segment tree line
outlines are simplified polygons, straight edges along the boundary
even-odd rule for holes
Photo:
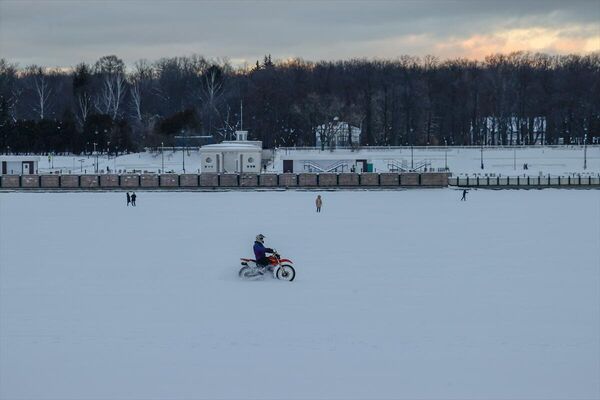
[[[251,139],[262,140],[265,148],[288,146],[314,146],[316,133],[335,121],[343,121],[362,129],[361,140],[354,146],[522,144],[539,143],[540,136],[547,144],[580,142],[600,136],[600,53],[561,56],[518,52],[491,55],[480,61],[462,59],[442,60],[432,56],[419,57],[403,56],[393,60],[360,59],[312,62],[299,59],[272,61],[270,54],[250,67],[234,67],[226,60],[212,60],[198,55],[138,61],[130,69],[115,55],[104,56],[93,64],[82,63],[71,69],[51,69],[36,65],[22,67],[0,58],[0,152],[62,152],[85,153],[93,150],[119,152],[175,143],[175,136],[212,135],[217,141],[231,138],[236,129],[248,130]]]

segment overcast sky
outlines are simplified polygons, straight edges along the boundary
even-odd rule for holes
[[[115,54],[131,65],[138,59],[154,60],[164,57],[198,54],[211,58],[227,58],[234,64],[252,63],[270,53],[275,60],[297,57],[312,61],[356,58],[395,58],[403,54],[420,56],[430,54],[445,58],[466,57],[480,59],[489,53],[523,50],[561,54],[600,51],[600,0],[555,0],[387,1],[223,1],[110,0],[106,1],[78,0],[0,0],[0,57],[23,66],[33,63],[50,67],[69,67],[83,61],[91,63],[104,55]]]

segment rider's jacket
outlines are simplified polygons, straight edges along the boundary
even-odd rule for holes
[[[265,257],[267,252],[269,253],[273,253],[273,251],[271,248],[267,248],[261,243],[257,241],[255,241],[253,249],[254,251],[256,261],[257,260],[259,260]]]

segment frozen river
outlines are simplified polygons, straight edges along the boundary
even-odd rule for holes
[[[460,192],[449,189],[323,192],[323,213],[314,213],[315,192],[138,192],[138,207],[125,207],[125,193],[0,193],[0,399],[272,399],[374,398],[397,399],[594,399],[600,395],[600,191],[555,190],[531,191],[470,191],[465,202],[459,202]],[[255,234],[266,234],[266,244],[295,261],[297,276],[293,283],[274,281],[244,282],[237,279],[240,257],[250,256]]]

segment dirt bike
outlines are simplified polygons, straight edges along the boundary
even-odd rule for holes
[[[259,267],[254,259],[240,258],[242,267],[238,274],[241,279],[252,280],[262,279],[265,275],[268,272],[272,273],[275,278],[288,281],[293,281],[295,277],[295,270],[291,264],[293,263],[291,260],[282,258],[280,256],[276,251],[271,256],[267,257],[270,264],[263,268]]]

